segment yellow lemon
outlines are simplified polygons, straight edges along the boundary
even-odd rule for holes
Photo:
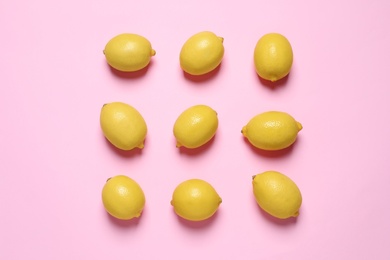
[[[176,214],[185,219],[192,221],[199,221],[207,219],[211,217],[217,210],[222,202],[222,200],[212,185],[207,182],[203,180],[197,179],[190,179],[179,184],[175,189],[172,197],[171,204],[174,208]]]
[[[246,137],[251,144],[256,147],[260,149],[267,150],[278,150],[286,148],[293,144],[296,140],[298,132],[302,129],[302,125],[298,122],[290,115],[288,113],[277,111],[269,111],[257,115],[250,120],[247,125],[243,127],[241,131],[244,137]]]
[[[302,203],[302,195],[297,185],[288,177],[280,172],[272,171],[267,171],[252,177],[253,192],[258,205],[265,211],[276,218],[285,219],[291,217],[297,217],[299,214],[299,210]]]
[[[177,142],[175,146],[179,147],[183,146],[187,148],[197,148],[205,144],[212,139],[215,134],[218,127],[218,119],[216,111],[210,107],[205,105],[196,105],[187,109],[179,115],[174,125],[173,131]]]
[[[257,43],[255,48],[254,55],[254,61],[257,74],[262,78],[273,82],[278,80],[288,75],[291,69],[293,60],[293,53],[291,45],[287,39],[287,38],[280,34],[276,33],[270,33],[261,37]]]
[[[132,219],[140,216],[144,208],[145,202],[145,196],[143,191],[139,184],[132,179],[126,176],[122,175],[118,175],[108,179],[103,188],[102,193],[102,198],[103,204],[107,212],[114,217],[119,219],[126,220]]]
[[[152,48],[151,43],[147,39],[140,35],[127,33],[123,33],[118,35],[114,37],[107,43],[103,52],[104,52],[107,61],[110,66],[120,71],[131,72],[139,70],[145,67],[150,63],[151,57],[157,53]]]
[[[112,145],[122,150],[131,150],[137,147],[142,149],[144,146],[144,142],[147,132],[147,126],[145,121],[141,114],[133,107],[125,103],[119,102],[114,102],[103,105],[100,115],[100,124],[104,135]]]
[[[205,74],[213,70],[221,63],[224,53],[223,38],[216,35],[213,32],[205,31],[196,34],[192,36],[186,41],[182,47],[180,54],[180,65],[183,70],[188,73],[192,75],[200,75]]]

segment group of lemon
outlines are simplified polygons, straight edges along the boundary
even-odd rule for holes
[[[288,176],[276,171],[266,171],[252,177],[253,190],[254,196],[258,204],[264,211],[277,218],[284,219],[298,216],[302,200],[301,192],[296,184]],[[103,134],[110,143],[119,149],[124,150],[143,149],[147,131],[147,125],[141,114],[131,105],[121,102],[113,102],[103,105],[100,116],[100,123]],[[240,131],[255,148],[270,151],[285,149],[295,142],[298,132],[302,129],[302,125],[287,113],[279,111],[267,111],[254,116]],[[222,200],[212,185],[202,179],[189,179],[179,184],[173,192],[171,203],[177,215],[187,220],[194,221],[201,221],[210,218],[217,211]],[[176,146],[191,149],[199,148],[209,142],[216,133],[218,126],[218,117],[217,112],[207,105],[200,104],[188,108],[179,115],[173,126],[173,133],[176,140]],[[180,66],[186,73],[197,76],[211,72],[218,67],[222,60],[224,53],[223,38],[208,31],[203,31],[190,37],[183,45],[180,54]],[[292,48],[287,38],[278,33],[269,33],[264,35],[258,40],[254,52],[254,62],[256,71],[261,78],[271,81],[276,81],[288,75],[292,66],[293,58]],[[139,184],[128,176],[118,175],[108,179],[103,188],[102,195],[103,204],[107,212],[115,218],[126,220],[141,216],[145,203],[145,195]],[[131,73],[145,68],[156,53],[151,44],[145,37],[135,34],[124,33],[116,36],[107,43],[104,50],[105,57],[110,66],[117,70]]]

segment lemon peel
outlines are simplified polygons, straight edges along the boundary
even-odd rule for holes
[[[145,196],[143,191],[139,184],[129,177],[122,175],[118,175],[108,179],[105,184],[102,190],[102,200],[105,210],[112,216],[118,219],[127,220],[140,217],[145,205]]]
[[[302,196],[298,187],[294,181],[287,176],[277,171],[266,171],[252,177],[253,194],[254,194],[257,204],[265,211],[276,218],[285,219],[292,217],[297,217],[302,203]]]
[[[255,116],[242,128],[241,132],[245,138],[247,138],[250,143],[257,148],[265,150],[280,150],[289,147],[296,141],[298,133],[303,129],[302,124],[294,119],[290,114],[280,111],[266,111]]]
[[[137,148],[144,149],[144,142],[147,132],[147,126],[145,121],[141,114],[131,105],[121,102],[114,102],[103,105],[100,115],[100,124],[104,135],[110,143],[119,149],[128,151]]]
[[[293,61],[293,51],[290,43],[286,37],[281,34],[277,33],[269,33],[262,36],[258,41],[255,47],[254,54],[254,62],[256,71],[259,76],[264,79],[274,82],[283,78],[287,76],[291,69]]]
[[[106,58],[108,64],[112,67],[120,71],[127,72],[132,72],[140,70],[146,67],[150,63],[151,57],[156,55],[156,51],[152,47],[150,42],[146,38],[142,36],[137,34],[128,33],[124,33],[116,36],[109,40],[105,47],[103,52]]]
[[[173,131],[174,135],[176,139],[176,147],[180,147],[183,146],[190,149],[197,148],[205,144],[211,140],[215,134],[217,130],[218,126],[218,119],[217,112],[209,106],[205,105],[196,105],[188,108],[179,115],[174,124]]]
[[[211,184],[203,180],[199,179],[189,179],[179,184],[175,189],[172,196],[171,204],[173,207],[176,214],[181,217],[187,220],[194,221],[200,221],[205,220],[209,218],[215,214],[219,207],[222,202],[221,198]]]
[[[208,31],[204,31],[193,35],[183,44],[179,57],[180,61],[180,65],[183,70],[187,73],[193,75],[202,75],[212,71],[220,64],[224,55],[224,47],[223,43],[225,38],[218,36],[212,32]]]

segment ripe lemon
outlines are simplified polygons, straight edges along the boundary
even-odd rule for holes
[[[179,184],[175,189],[172,197],[171,204],[174,208],[176,214],[185,219],[193,221],[199,221],[207,219],[211,217],[217,210],[222,202],[222,200],[212,185],[207,182],[203,180],[197,179],[190,179]]]
[[[141,114],[133,107],[127,104],[120,102],[114,102],[103,105],[100,115],[100,124],[104,135],[112,145],[122,150],[131,150],[137,147],[142,149],[144,146],[144,142],[147,132],[147,126],[145,121]]]
[[[128,220],[140,216],[144,208],[145,202],[145,196],[143,191],[139,184],[132,179],[126,176],[122,175],[118,175],[108,179],[103,188],[102,193],[102,198],[103,204],[107,212],[114,217],[120,219],[124,220]]]
[[[127,72],[131,72],[139,70],[145,67],[150,63],[151,57],[157,53],[152,48],[151,43],[147,39],[142,36],[136,34],[124,33],[125,34],[120,34],[114,37],[107,43],[103,52],[109,65],[117,70]]]
[[[174,125],[173,129],[174,135],[177,141],[176,146],[179,147],[183,146],[187,148],[197,148],[205,144],[212,139],[215,134],[218,127],[218,119],[216,111],[210,107],[205,105],[196,105],[187,109],[179,115]]]
[[[302,125],[298,122],[290,115],[288,113],[277,111],[269,111],[257,115],[250,120],[247,125],[243,127],[241,131],[244,137],[246,137],[251,144],[256,147],[260,149],[267,150],[278,150],[286,148],[293,144],[296,140],[298,132],[302,129]]]
[[[192,75],[200,75],[205,74],[213,70],[221,63],[224,53],[223,38],[216,35],[213,32],[205,31],[196,34],[192,36],[186,41],[182,47],[180,54],[180,65],[183,70],[188,73]]]
[[[266,172],[253,176],[252,184],[253,186],[253,192],[258,205],[265,211],[276,218],[285,219],[291,217],[297,217],[299,214],[299,209],[302,203],[302,198],[301,193],[297,185],[288,177],[280,172],[272,171],[266,171]]]
[[[254,61],[257,74],[262,78],[273,82],[278,80],[288,75],[292,66],[293,58],[293,53],[292,48],[287,38],[280,34],[276,33],[270,33],[261,37],[257,43],[255,48],[254,55]]]

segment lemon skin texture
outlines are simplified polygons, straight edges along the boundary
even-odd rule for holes
[[[254,56],[254,62],[257,74],[262,78],[273,82],[281,79],[288,75],[291,69],[293,61],[293,53],[291,45],[287,38],[280,34],[276,33],[270,33],[261,37],[257,43],[255,47]]]
[[[107,43],[103,52],[106,58],[108,64],[112,67],[120,71],[127,72],[132,72],[140,70],[146,67],[150,63],[151,57],[155,55],[156,53],[154,49],[152,49],[151,43],[144,37],[136,34],[124,33],[114,37]]]
[[[252,177],[253,193],[257,203],[264,211],[277,218],[282,219],[286,219],[292,217],[297,217],[302,203],[302,195],[297,185],[288,177],[280,172],[272,171],[266,171]]]
[[[192,36],[186,41],[182,47],[180,54],[180,65],[183,70],[189,74],[194,75],[202,75],[212,71],[220,64],[224,55],[224,51],[223,38],[216,35],[213,32],[205,31],[196,34]]]
[[[173,132],[176,139],[176,146],[179,147],[183,146],[191,149],[200,147],[210,141],[215,134],[217,130],[218,126],[218,121],[217,112],[210,107],[206,105],[196,105],[189,108],[182,112],[174,123]]]
[[[175,213],[179,216],[187,220],[194,221],[200,221],[205,220],[209,218],[215,214],[219,207],[222,202],[221,198],[211,184],[203,180],[197,179],[191,179],[183,182],[178,185],[175,189],[172,196],[171,204],[174,208]]]
[[[244,137],[246,137],[251,144],[257,148],[271,151],[276,150],[280,150],[286,148],[290,146],[295,142],[297,138],[298,132],[302,130],[302,124],[295,120],[292,116],[287,113],[279,111],[268,111],[257,115],[250,120],[247,125],[243,127],[241,131]]]
[[[147,132],[147,126],[145,121],[141,114],[133,107],[125,103],[119,102],[114,102],[103,105],[100,115],[100,124],[104,135],[110,143],[119,149],[127,151],[136,148],[142,149],[144,146],[144,142]]]
[[[139,184],[132,179],[126,176],[122,175],[117,175],[107,180],[102,190],[102,199],[104,207],[109,214],[114,217],[118,219],[125,220],[129,220],[133,218],[139,218],[144,208],[145,202],[145,196],[143,191]]]

